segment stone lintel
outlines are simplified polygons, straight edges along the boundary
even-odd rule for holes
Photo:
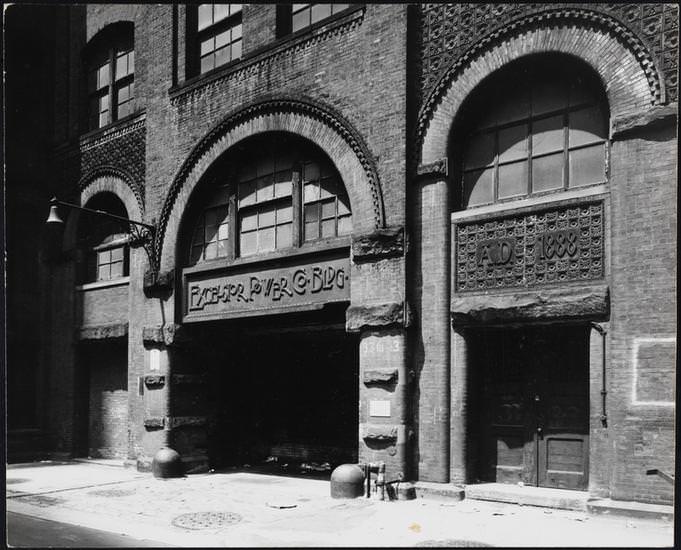
[[[618,117],[612,120],[612,139],[623,139],[637,133],[660,127],[677,123],[678,107],[678,103],[672,103],[667,105],[653,106],[644,112],[631,115]]]
[[[390,424],[367,424],[363,426],[363,433],[362,438],[366,441],[385,443],[388,442],[396,442],[398,438],[398,427]]]
[[[145,375],[144,380],[145,386],[150,389],[155,389],[162,388],[165,384],[165,375]]]
[[[379,229],[368,234],[353,236],[351,249],[353,262],[360,263],[372,260],[403,256],[405,249],[405,233],[403,227],[394,227],[390,228]]]
[[[144,427],[148,430],[154,430],[163,429],[165,425],[165,419],[162,417],[153,417],[144,419]]]
[[[476,324],[497,321],[521,321],[555,319],[592,319],[603,320],[609,317],[609,290],[606,284],[574,288],[544,289],[535,291],[510,294],[454,295],[451,304],[451,318],[454,325]]]
[[[81,340],[97,340],[106,339],[121,338],[128,335],[128,322],[123,323],[116,323],[104,325],[88,326],[83,326],[78,329],[78,338]]]
[[[448,175],[448,162],[446,158],[443,158],[427,164],[418,164],[416,172],[417,180],[430,179],[445,179]]]
[[[143,327],[143,343],[147,345],[149,344],[153,344],[169,346],[178,345],[189,340],[182,325],[176,324],[168,324],[168,325],[152,327]]]
[[[389,384],[398,380],[398,371],[395,367],[391,369],[369,369],[364,371],[363,376],[363,381],[365,385],[376,384]]]
[[[346,312],[346,330],[349,332],[357,332],[363,329],[395,327],[396,326],[405,326],[404,311],[404,302],[390,302],[386,303],[361,305],[351,305]],[[407,317],[406,327],[409,325],[409,314]]]

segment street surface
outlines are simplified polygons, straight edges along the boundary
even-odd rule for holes
[[[170,545],[152,541],[137,539],[127,536],[79,526],[31,517],[16,513],[7,512],[7,543],[9,547],[38,548],[47,546],[54,547],[88,548],[111,547],[128,547],[132,548],[147,547],[166,547]]]

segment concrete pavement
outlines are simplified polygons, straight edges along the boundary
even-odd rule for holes
[[[110,462],[45,462],[28,465],[9,465],[7,471],[7,507],[9,511],[44,519],[58,521],[183,547],[262,546],[485,546],[560,546],[673,547],[673,525],[670,521],[591,515],[583,511],[553,510],[530,506],[469,500],[453,502],[424,499],[389,502],[372,499],[336,500],[330,498],[329,481],[235,471],[192,475],[184,478],[163,480]]]

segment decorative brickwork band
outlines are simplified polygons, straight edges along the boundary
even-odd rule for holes
[[[128,334],[128,323],[114,323],[114,324],[91,326],[86,326],[78,328],[78,338],[82,340],[97,340],[119,338],[126,337]]]
[[[417,179],[436,178],[443,179],[447,177],[448,173],[448,162],[446,158],[443,158],[431,163],[425,164],[419,164],[416,171],[417,175]]]
[[[381,229],[367,235],[353,236],[352,245],[352,258],[355,263],[359,263],[381,259],[403,256],[405,249],[405,235],[403,227]]]
[[[451,319],[455,327],[499,321],[521,321],[559,319],[590,319],[603,320],[608,318],[610,309],[609,290],[606,284],[585,287],[548,289],[534,292],[507,294],[458,295],[453,298],[451,304]]]
[[[232,113],[211,129],[208,133],[192,150],[182,165],[170,186],[160,214],[159,227],[155,244],[156,258],[160,258],[166,233],[175,202],[190,174],[204,156],[208,154],[214,146],[232,130],[245,123],[263,117],[273,115],[292,115],[310,118],[328,128],[344,142],[354,154],[365,174],[371,201],[372,222],[376,229],[384,227],[384,214],[382,192],[375,160],[358,131],[337,111],[312,99],[297,97],[277,97],[258,100]]]
[[[356,306],[350,306],[346,312],[346,330],[349,332],[357,332],[364,329],[396,327],[397,326],[409,326],[410,322],[409,310],[407,305],[408,312],[405,324],[404,306],[405,302],[393,302],[387,303]]]
[[[604,236],[603,201],[551,208],[525,214],[469,223],[461,222],[454,227],[454,244],[455,292],[484,291],[495,289],[524,287],[599,279],[604,276]]]
[[[539,10],[535,5],[529,5],[524,9],[535,13],[526,13],[522,7],[516,11],[510,11],[502,18],[492,16],[485,21],[484,25],[477,26],[478,36],[469,44],[467,49],[455,49],[455,56],[447,55],[447,49],[437,48],[446,58],[451,60],[444,70],[437,70],[427,78],[437,78],[429,88],[428,95],[420,110],[417,125],[418,142],[421,143],[427,126],[436,106],[458,73],[475,58],[503,41],[509,36],[528,30],[549,25],[553,27],[568,25],[597,27],[612,35],[633,53],[646,76],[650,89],[652,103],[659,104],[665,102],[664,83],[656,61],[640,38],[624,24],[606,13],[590,9],[572,7],[568,8],[559,8],[551,7]],[[466,10],[471,18],[480,10],[497,9],[494,5],[461,5],[452,9]],[[467,28],[452,30],[452,39],[465,40],[472,32],[472,20]],[[442,59],[438,59],[437,68],[443,67]],[[506,6],[500,5],[498,9],[505,10]],[[440,24],[434,17],[433,25]],[[436,9],[451,9],[442,6]],[[465,18],[463,13],[459,19]]]
[[[143,343],[146,345],[152,345],[152,344],[168,346],[179,345],[188,341],[189,339],[182,325],[174,324],[163,325],[165,326],[151,327],[143,327]]]

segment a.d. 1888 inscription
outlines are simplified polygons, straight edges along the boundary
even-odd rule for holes
[[[578,205],[556,208],[518,216],[487,220],[473,223],[459,222],[454,226],[455,284],[456,291],[476,291],[499,288],[533,286],[551,283],[595,279],[603,277],[603,206],[601,201]]]
[[[259,310],[274,309],[349,300],[349,259],[335,259],[312,264],[265,270],[256,272],[207,276],[199,273],[186,275],[185,284],[185,320],[210,316],[227,316]]]

